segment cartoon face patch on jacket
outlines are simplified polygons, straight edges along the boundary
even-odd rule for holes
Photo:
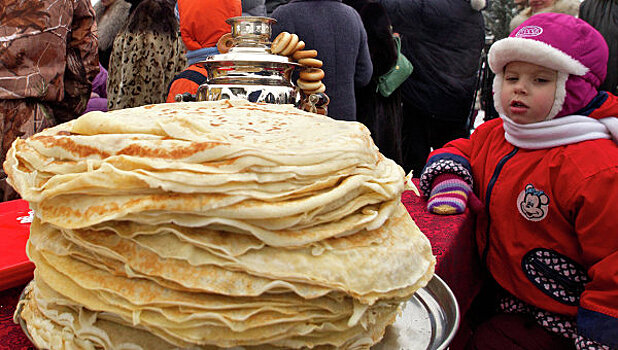
[[[517,199],[517,204],[519,212],[528,220],[533,221],[539,221],[545,218],[548,212],[549,198],[545,192],[541,190],[537,190],[532,184],[527,184],[524,190],[519,195]]]

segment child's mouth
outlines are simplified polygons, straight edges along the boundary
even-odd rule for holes
[[[527,112],[528,106],[523,103],[519,101],[512,101],[510,105],[510,109],[511,113],[515,114],[519,114]]]

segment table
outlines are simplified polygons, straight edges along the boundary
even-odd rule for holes
[[[478,261],[472,234],[473,230],[473,215],[468,210],[462,215],[444,216],[427,213],[425,200],[417,196],[412,191],[406,191],[402,196],[402,201],[419,228],[431,241],[433,252],[437,259],[436,272],[452,289],[458,301],[462,317],[464,315],[480,288],[480,265]],[[12,322],[12,316],[20,294],[25,285],[21,284],[15,287],[0,292],[0,350],[34,349],[26,337],[22,332],[20,327]],[[450,347],[452,350],[461,349],[468,335],[468,331],[463,323],[460,331]],[[0,255],[5,253],[0,251]]]

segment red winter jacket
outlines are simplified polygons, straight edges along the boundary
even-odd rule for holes
[[[508,292],[529,304],[548,311],[577,317],[578,328],[593,339],[614,346],[618,339],[618,146],[610,139],[598,139],[545,149],[531,150],[518,148],[506,141],[502,118],[483,123],[468,139],[457,139],[430,154],[428,166],[442,160],[448,159],[464,166],[472,173],[475,193],[483,202],[485,209],[477,219],[476,237],[480,253],[493,277]],[[611,94],[602,101],[602,105],[587,112],[590,117],[618,116],[618,98]]]

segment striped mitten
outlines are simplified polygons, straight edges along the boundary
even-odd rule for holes
[[[450,173],[446,173],[438,176],[433,180],[432,189],[428,200],[427,207],[430,212],[443,215],[460,214],[464,212],[466,207],[469,195],[472,189],[460,176]]]

